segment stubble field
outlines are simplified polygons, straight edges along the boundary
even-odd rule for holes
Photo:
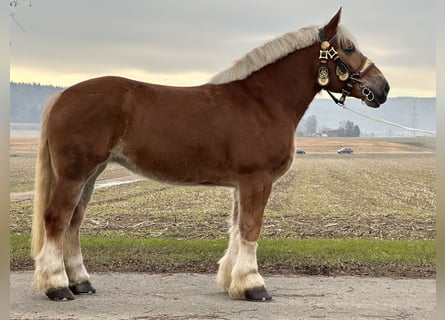
[[[367,140],[363,139],[297,139],[297,147],[306,150],[306,155],[297,155],[289,172],[276,183],[266,209],[261,238],[266,239],[281,239],[285,238],[308,239],[322,238],[337,239],[431,240],[435,238],[436,183],[434,141],[430,139]],[[232,206],[231,190],[227,188],[211,187],[185,187],[169,185],[150,180],[96,189],[82,227],[82,234],[101,237],[117,237],[173,239],[226,239],[229,218]],[[31,192],[33,185],[35,150],[35,141],[17,141],[11,141],[11,157],[10,163],[11,181],[10,232],[14,234],[29,234],[32,210]],[[136,178],[118,165],[111,165],[98,180],[108,182],[126,177],[130,180]],[[351,155],[339,155],[334,151],[343,146],[352,146],[355,152]],[[14,198],[24,191],[31,195],[22,200]]]

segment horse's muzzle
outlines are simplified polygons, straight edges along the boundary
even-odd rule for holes
[[[366,105],[370,107],[377,108],[382,104],[386,102],[388,94],[390,90],[390,85],[384,78],[379,85],[368,85],[362,87],[362,100]]]

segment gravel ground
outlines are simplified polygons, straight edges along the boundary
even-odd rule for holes
[[[32,272],[12,272],[11,276],[10,299],[10,319],[24,320],[33,319],[62,319],[66,320],[85,319],[133,320],[174,319],[333,319],[434,319],[436,307],[436,281],[432,279],[402,279],[365,277],[279,276],[270,276],[265,278],[267,286],[273,297],[271,302],[258,303],[232,300],[215,285],[215,275],[191,274],[164,274],[114,273],[92,274],[92,281],[98,292],[94,295],[77,296],[74,301],[64,302],[54,302],[47,299],[45,295],[38,292],[32,287]]]

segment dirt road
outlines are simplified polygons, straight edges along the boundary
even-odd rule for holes
[[[431,279],[400,279],[363,277],[279,276],[266,276],[266,282],[273,297],[271,302],[259,303],[230,300],[226,294],[215,286],[215,275],[189,274],[166,274],[158,275],[135,273],[118,273],[92,274],[92,281],[98,292],[91,296],[77,296],[76,300],[68,302],[52,302],[32,287],[32,272],[12,272],[11,276],[10,299],[10,319],[70,319],[129,319],[135,320],[170,319],[340,319],[434,319],[436,307],[436,281]]]
[[[119,185],[132,183],[140,181],[145,179],[135,174],[133,175],[98,181],[95,185],[95,189],[97,189],[109,187]],[[32,199],[34,195],[34,191],[26,191],[22,192],[10,192],[10,203],[24,201]]]

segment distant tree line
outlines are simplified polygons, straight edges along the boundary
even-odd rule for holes
[[[359,137],[360,135],[360,129],[358,125],[354,125],[354,122],[349,120],[341,123],[340,122],[340,126],[338,129],[338,136],[341,137]]]
[[[50,97],[55,93],[63,90],[65,88],[48,85],[43,85],[36,83],[29,84],[10,82],[10,122],[29,123],[39,123],[43,108]]]

